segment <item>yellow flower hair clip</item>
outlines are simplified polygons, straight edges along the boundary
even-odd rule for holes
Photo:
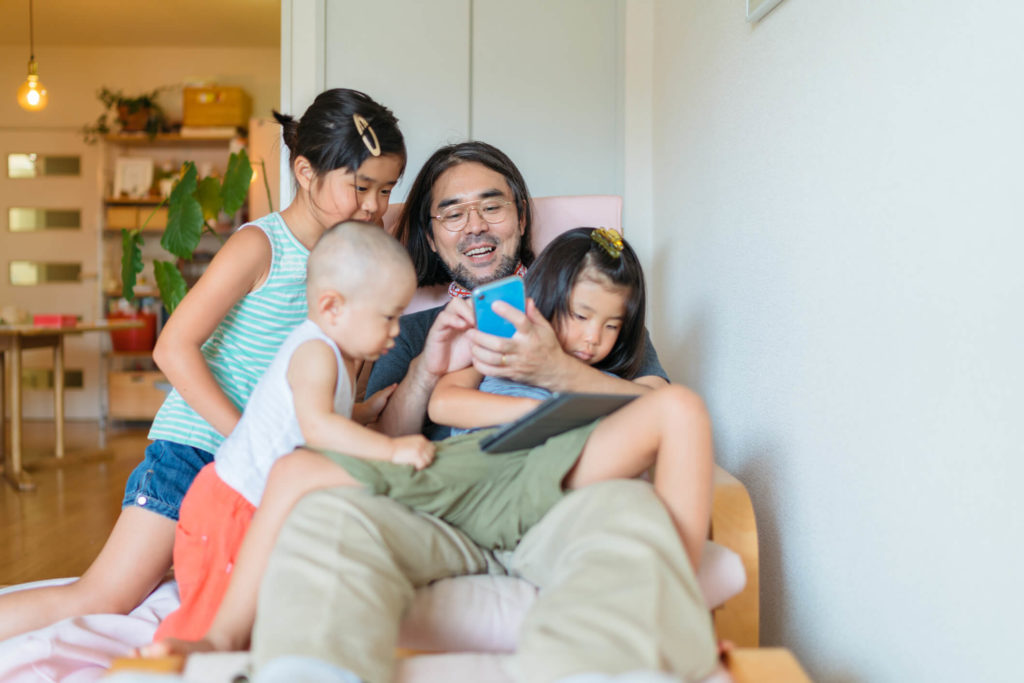
[[[624,248],[624,243],[619,233],[614,230],[603,227],[592,229],[591,238],[599,245],[613,258],[619,258]]]

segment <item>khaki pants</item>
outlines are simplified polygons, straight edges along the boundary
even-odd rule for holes
[[[324,490],[307,496],[290,515],[272,555],[262,586],[252,648],[257,667],[283,654],[314,656],[348,669],[369,683],[388,683],[392,680],[399,622],[418,587],[448,576],[491,572],[521,577],[543,589],[523,622],[517,654],[508,658],[508,671],[517,681],[546,683],[572,674],[597,671],[612,674],[635,670],[665,670],[689,681],[706,677],[716,666],[716,651],[709,614],[671,519],[646,482],[611,480],[569,494],[527,533],[514,552],[494,553],[479,548],[460,531],[432,517],[416,513],[389,499],[346,488]]]

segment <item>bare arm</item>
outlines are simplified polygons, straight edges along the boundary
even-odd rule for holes
[[[420,470],[432,461],[434,446],[420,434],[393,439],[361,425],[353,420],[334,412],[334,396],[338,378],[338,369],[333,350],[323,340],[312,340],[304,343],[294,351],[287,372],[287,380],[292,391],[295,409],[301,432],[308,446],[316,449],[341,450],[350,455],[361,458],[411,464]]]
[[[516,334],[511,338],[503,338],[472,330],[469,335],[473,343],[473,366],[481,373],[542,387],[553,392],[582,392],[640,394],[668,383],[662,377],[648,376],[628,380],[608,375],[565,353],[558,341],[555,331],[529,300],[526,315],[503,302],[495,302],[494,309],[516,326]]]
[[[540,402],[535,398],[503,396],[480,391],[478,387],[483,377],[475,368],[470,367],[444,376],[438,382],[429,402],[428,410],[430,418],[436,423],[466,429],[489,426],[514,421],[534,408]]]
[[[412,360],[405,376],[395,390],[380,416],[378,424],[382,432],[392,435],[419,434],[422,429],[430,397],[440,378],[449,372],[467,367],[470,362],[469,345],[465,333],[473,324],[472,308],[468,301],[454,298],[437,317],[431,327],[422,352]]]
[[[232,235],[218,252],[201,278],[186,295],[162,330],[153,353],[153,359],[191,408],[223,435],[229,434],[240,417],[240,413],[214,378],[200,349],[233,306],[242,298],[265,280],[271,266],[272,254],[269,241],[260,229],[247,228]]]

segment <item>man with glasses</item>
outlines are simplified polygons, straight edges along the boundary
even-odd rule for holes
[[[466,298],[474,287],[516,273],[522,275],[534,259],[531,243],[532,213],[528,189],[518,169],[504,153],[489,144],[474,141],[447,146],[432,154],[414,181],[400,218],[396,237],[407,246],[415,264],[419,286],[447,285],[452,298]],[[610,376],[564,352],[550,323],[535,312],[515,319],[519,333],[515,339],[481,338],[471,349],[478,371],[555,391],[636,393],[634,382]],[[382,418],[382,428],[389,433],[410,433],[420,430],[429,397],[439,375],[427,368],[428,333],[444,306],[403,317],[396,347],[375,364],[367,389],[367,395],[396,382],[399,386]],[[667,384],[667,377],[648,339],[645,351],[645,362],[636,382],[655,388]],[[449,428],[427,423],[422,431],[434,440],[448,436]],[[451,330],[444,324],[434,326],[435,337]]]
[[[717,663],[709,615],[674,526],[648,484],[635,481],[609,481],[576,491],[556,504],[513,551],[494,552],[477,547],[464,533],[430,516],[418,514],[388,498],[349,489],[331,489],[312,494],[298,504],[283,529],[265,576],[252,646],[257,662],[268,674],[284,662],[311,661],[318,679],[327,681],[324,665],[336,674],[334,680],[392,681],[398,626],[416,588],[442,578],[475,573],[509,574],[524,578],[543,590],[522,624],[516,656],[493,659],[516,681],[606,681],[602,674],[664,670],[689,681],[707,676]],[[467,142],[440,148],[426,163],[411,186],[397,234],[413,257],[419,285],[447,284],[453,300],[445,306],[403,317],[395,346],[375,364],[366,394],[398,383],[380,420],[383,432],[396,435],[423,432],[435,439],[447,436],[448,428],[426,423],[426,407],[437,380],[449,370],[467,366],[472,355],[480,371],[557,391],[636,392],[624,380],[606,375],[563,352],[551,325],[536,313],[516,317],[517,339],[469,339],[473,313],[466,297],[475,286],[526,270],[534,259],[530,244],[532,217],[529,194],[519,171],[505,154],[484,142]],[[649,342],[642,382],[655,387],[668,381]],[[668,680],[652,672],[629,680]]]

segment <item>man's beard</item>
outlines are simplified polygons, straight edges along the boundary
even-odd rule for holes
[[[494,274],[484,281],[479,281],[471,275],[469,270],[465,265],[460,264],[453,270],[443,260],[439,259],[444,269],[455,283],[469,291],[482,284],[515,274],[518,263],[518,259],[508,256],[503,256],[499,265]]]

